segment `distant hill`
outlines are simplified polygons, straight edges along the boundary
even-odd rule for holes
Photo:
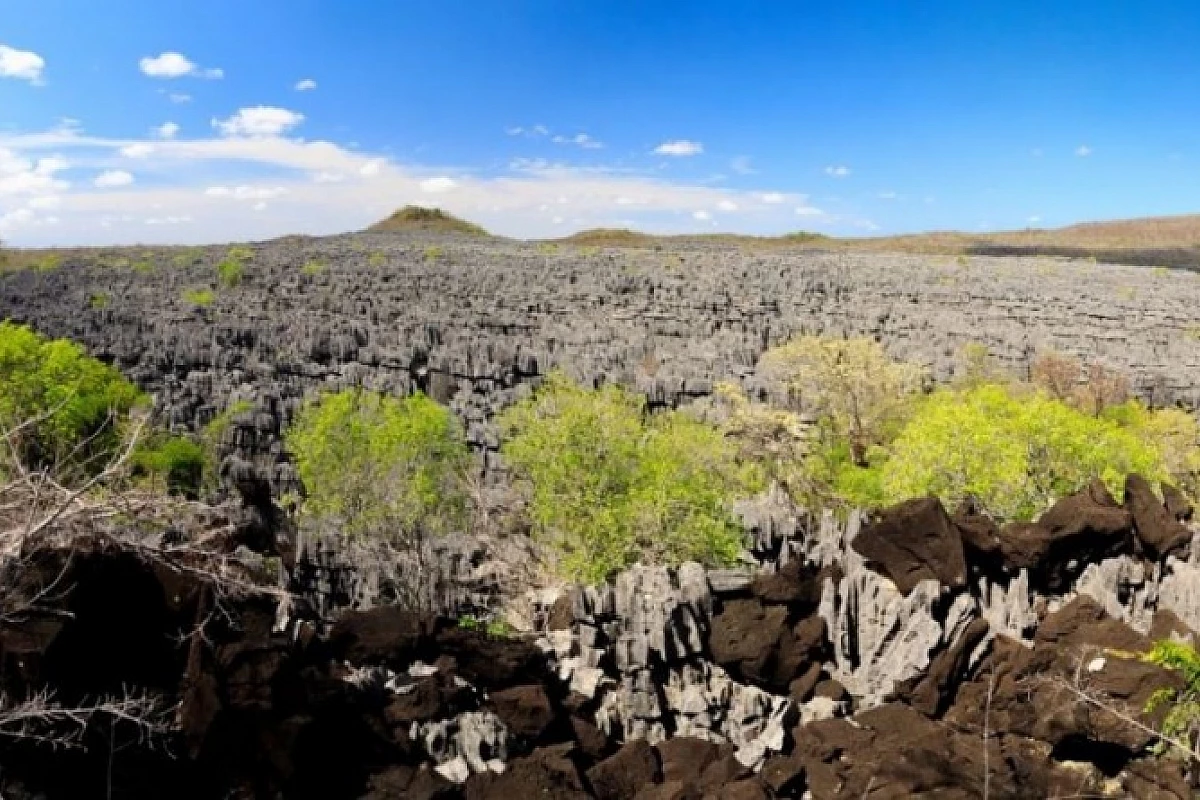
[[[587,246],[645,248],[660,245],[710,242],[758,248],[794,247],[812,249],[911,253],[915,254],[1049,256],[1092,258],[1102,262],[1200,269],[1200,215],[1177,216],[1085,223],[1054,229],[1030,229],[980,234],[950,231],[863,238],[836,238],[813,233],[801,232],[769,237],[732,234],[702,234],[658,236],[627,229],[590,229],[556,241]]]
[[[445,233],[456,233],[475,236],[491,236],[486,230],[477,225],[458,218],[440,209],[408,205],[402,208],[387,218],[367,228],[367,232],[389,232],[422,231]]]

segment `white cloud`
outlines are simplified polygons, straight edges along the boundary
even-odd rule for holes
[[[128,186],[134,183],[134,176],[129,172],[122,170],[111,170],[100,173],[94,180],[94,185],[99,188],[114,188]]]
[[[1041,222],[1041,216],[1034,215],[1027,218],[1027,223],[1032,225],[1037,224]]]
[[[318,87],[317,83],[314,79],[306,78],[297,82],[293,88],[297,91],[309,91],[316,90]]]
[[[216,68],[201,68],[181,53],[175,52],[165,52],[155,57],[143,57],[139,62],[139,68],[146,76],[159,79],[174,79],[182,77],[193,77],[211,79],[219,79],[224,77],[223,70]]]
[[[68,161],[56,156],[45,157],[36,160],[22,157],[10,150],[0,146],[0,198],[20,196],[36,197],[58,193],[67,189],[69,184],[55,176],[69,167]]]
[[[840,178],[848,176],[851,172],[850,168],[843,165],[838,165],[834,166],[827,166],[824,170],[825,174],[832,177]]]
[[[1087,145],[1080,145],[1075,151],[1075,155],[1079,157],[1086,157],[1090,156],[1093,152],[1092,148]]]
[[[794,209],[795,214],[799,216],[809,217],[818,216],[823,216],[825,212],[818,208],[810,206],[799,206]]]
[[[245,185],[240,185],[235,187],[221,186],[213,186],[205,189],[205,195],[210,197],[227,198],[246,201],[250,200],[261,201],[280,197],[288,191],[283,187],[260,187]]]
[[[573,136],[556,135],[552,139],[553,143],[564,144],[574,144],[585,149],[602,149],[604,144],[592,138],[587,133],[579,133]]]
[[[6,45],[0,44],[0,78],[11,78],[25,80],[35,84],[40,84],[45,66],[45,60],[35,52],[19,50]]]
[[[179,225],[193,222],[193,218],[189,215],[180,215],[178,216],[154,217],[144,219],[145,225]]]
[[[175,104],[185,104],[191,102],[192,98],[191,95],[184,93],[173,92],[168,94],[168,97],[171,102]]]
[[[28,208],[36,210],[52,210],[61,207],[63,201],[61,196],[57,195],[44,195],[31,198],[26,204]]]
[[[241,109],[226,120],[214,119],[211,124],[227,137],[278,137],[300,124],[305,119],[302,114],[278,107],[258,106]]]
[[[663,143],[654,149],[655,154],[679,157],[693,156],[703,153],[703,146],[701,143],[688,140],[671,140]]]
[[[371,177],[379,175],[387,161],[381,159],[373,159],[361,165],[359,170],[359,174],[365,177]]]
[[[757,174],[757,170],[752,165],[750,157],[742,155],[732,159],[730,163],[730,169],[734,172],[741,175],[750,175]]]
[[[453,189],[458,185],[456,181],[446,176],[440,176],[420,181],[420,190],[427,193],[442,193]]]
[[[145,158],[155,153],[155,146],[145,143],[136,143],[123,147],[119,151],[124,158],[137,159]]]
[[[40,133],[0,134],[0,216],[8,217],[3,237],[25,246],[147,242],[206,243],[243,239],[264,239],[291,233],[325,234],[360,229],[407,203],[431,203],[506,236],[539,237],[590,227],[632,226],[655,233],[685,233],[736,206],[737,229],[749,233],[777,233],[795,228],[797,207],[810,208],[805,194],[758,190],[735,190],[717,185],[666,180],[655,173],[600,167],[579,168],[541,161],[522,170],[519,164],[497,175],[457,169],[450,165],[405,164],[326,141],[306,141],[279,136],[225,137],[214,133],[199,139],[117,139],[85,134],[77,128],[56,127]],[[119,191],[96,189],[90,180],[101,170],[120,168],[120,158],[133,159],[124,168],[137,175],[153,173],[159,180],[135,183]],[[73,168],[94,169],[88,181],[75,187],[63,180],[67,155]],[[830,229],[851,228],[853,217],[815,216]],[[31,199],[53,196],[61,199],[39,208],[29,207]],[[246,213],[264,202],[270,211]],[[62,222],[51,226],[49,213]]]
[[[179,125],[173,122],[167,122],[153,130],[155,134],[159,139],[173,139],[178,133],[180,129]]]

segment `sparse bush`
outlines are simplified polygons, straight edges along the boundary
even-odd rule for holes
[[[47,340],[26,327],[0,321],[0,425],[10,432],[22,423],[26,426],[13,434],[23,462],[38,467],[56,465],[63,470],[87,470],[110,455],[121,439],[120,423],[143,399],[142,394],[113,368],[89,356],[78,346],[66,340]],[[0,452],[0,461],[8,456]]]
[[[145,275],[153,274],[156,270],[154,262],[149,259],[142,259],[133,263],[131,268],[136,274]]]
[[[734,563],[743,549],[744,534],[731,515],[730,502],[762,489],[762,474],[753,466],[739,462],[735,446],[717,430],[679,411],[648,417],[643,398],[613,385],[587,391],[557,372],[530,398],[507,409],[499,419],[504,435],[502,453],[530,488],[530,509],[536,535],[551,546],[557,557],[556,567],[566,578],[599,583],[618,570],[638,561],[675,565],[690,559],[714,565]]]
[[[89,298],[89,307],[95,310],[101,310],[110,306],[111,298],[106,292],[94,292]]]
[[[1072,356],[1052,351],[1040,354],[1032,362],[1030,368],[1030,380],[1033,385],[1044,390],[1057,400],[1068,401],[1074,397],[1082,378],[1082,366],[1079,360]]]
[[[244,277],[244,267],[241,261],[233,258],[229,258],[220,262],[217,266],[218,279],[221,285],[226,288],[233,288],[239,285]]]
[[[183,290],[182,297],[183,301],[196,307],[203,308],[211,307],[215,300],[215,294],[211,289],[203,288],[192,288]]]
[[[439,246],[427,246],[424,251],[424,258],[428,261],[432,261],[440,259],[444,257],[445,253],[443,248]]]
[[[1122,374],[1099,363],[1092,363],[1085,368],[1077,358],[1059,353],[1047,352],[1037,357],[1031,365],[1030,378],[1033,385],[1044,390],[1057,399],[1067,402],[1088,413],[1098,415],[1107,408],[1118,405],[1129,399],[1131,391],[1128,379]]]
[[[254,251],[246,246],[242,245],[230,248],[227,252],[227,258],[231,260],[244,263],[250,261],[254,258]]]
[[[464,522],[467,506],[463,483],[470,455],[452,413],[420,393],[403,399],[354,389],[326,395],[304,406],[284,438],[293,456],[306,493],[300,508],[303,518],[347,536],[411,543],[427,533],[450,531]]]
[[[315,276],[324,272],[327,270],[327,265],[319,260],[310,260],[305,263],[301,269],[302,274],[310,277]]]
[[[816,336],[803,336],[766,353],[760,361],[764,374],[787,393],[789,407],[816,414],[826,420],[831,434],[848,442],[854,463],[865,467],[867,450],[887,440],[890,431],[900,422],[913,395],[921,389],[923,372],[915,365],[893,361],[876,341],[865,338],[842,339]]]

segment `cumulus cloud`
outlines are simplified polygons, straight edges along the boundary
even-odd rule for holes
[[[846,177],[851,174],[851,169],[843,165],[831,165],[824,168],[825,174],[832,177],[841,178]]]
[[[314,79],[306,78],[297,82],[294,86],[294,90],[302,92],[316,90],[318,87],[317,83]]]
[[[289,131],[300,124],[305,119],[302,114],[282,108],[266,106],[257,106],[239,110],[232,116],[224,120],[214,119],[211,124],[227,137],[277,137]]]
[[[45,62],[43,58],[35,52],[20,50],[7,45],[0,44],[0,78],[11,78],[25,80],[35,84],[41,83]]]
[[[173,139],[178,133],[180,129],[179,125],[173,122],[167,122],[162,125],[154,129],[154,134],[161,139]]]
[[[442,193],[453,189],[458,185],[456,181],[446,176],[440,176],[420,181],[420,190],[427,193]]]
[[[99,188],[114,188],[128,186],[134,183],[134,176],[129,172],[122,170],[109,170],[99,174],[94,181],[94,185]]]
[[[155,152],[155,147],[147,143],[135,143],[120,148],[119,152],[123,157],[131,159],[140,159],[145,158],[151,155]]]
[[[1090,156],[1093,152],[1092,148],[1087,145],[1080,145],[1075,151],[1075,155],[1079,157],[1086,157]]]
[[[672,140],[664,142],[654,149],[655,154],[679,157],[684,157],[697,155],[703,153],[703,146],[701,143],[688,140]]]
[[[153,57],[143,57],[139,62],[139,67],[142,73],[149,77],[160,79],[175,79],[183,77],[192,77],[210,79],[219,79],[224,77],[224,71],[218,68],[201,68],[181,53],[168,51]]]
[[[35,196],[58,193],[70,187],[68,183],[56,177],[56,174],[67,169],[70,164],[60,157],[50,156],[35,160],[22,157],[11,150],[0,147],[0,198],[7,196]]]
[[[707,221],[711,220],[711,215],[709,212],[702,210],[698,210],[693,212],[692,216],[695,220],[700,221]]]

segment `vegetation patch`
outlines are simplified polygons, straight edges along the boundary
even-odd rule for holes
[[[182,294],[183,301],[193,306],[200,308],[208,308],[215,302],[215,294],[211,289],[205,288],[190,288],[184,290]]]
[[[489,236],[488,232],[479,226],[456,217],[440,209],[409,205],[402,208],[384,220],[369,227],[366,231],[379,233],[413,231],[452,233],[474,236]]]
[[[587,391],[559,373],[551,375],[534,396],[508,409],[499,419],[504,435],[502,453],[528,485],[533,531],[557,553],[557,569],[568,579],[597,583],[635,562],[677,565],[689,559],[716,566],[734,563],[743,550],[744,533],[731,514],[731,502],[759,491],[764,484],[760,469],[739,459],[736,448],[717,429],[679,411],[649,416],[642,397],[614,385]]]

